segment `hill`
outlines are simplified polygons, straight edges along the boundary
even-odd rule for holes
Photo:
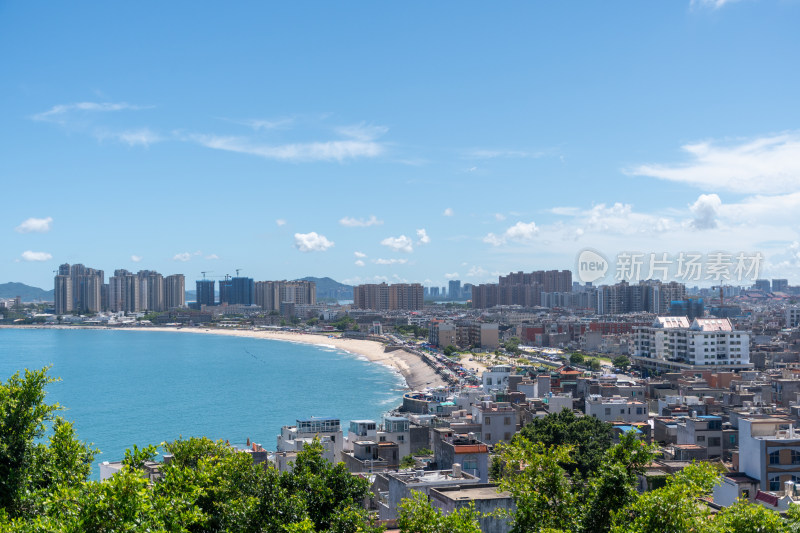
[[[53,301],[54,297],[54,290],[47,291],[43,289],[16,282],[0,283],[0,298],[6,299],[20,296],[23,302],[48,301]]]
[[[318,300],[328,299],[341,300],[353,300],[353,286],[342,284],[328,277],[321,278],[308,276],[300,279],[303,281],[312,281],[316,283],[316,296]]]

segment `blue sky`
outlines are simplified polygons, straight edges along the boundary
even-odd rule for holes
[[[186,274],[189,287],[202,271],[275,279],[328,275],[340,281],[407,280],[443,286],[451,277],[478,284],[510,271],[574,267],[577,252],[588,247],[603,252],[757,251],[765,254],[764,275],[800,283],[800,68],[800,2],[793,0],[676,0],[668,2],[380,3],[238,3],[231,5],[192,2],[50,3],[46,9],[27,2],[0,2],[0,176],[3,200],[0,218],[0,280],[50,287],[57,264],[80,262],[106,271],[150,269]]]

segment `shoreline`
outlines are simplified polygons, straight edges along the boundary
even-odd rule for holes
[[[90,329],[114,331],[132,331],[206,334],[272,340],[331,347],[353,354],[365,357],[368,361],[385,366],[400,374],[404,380],[406,390],[419,390],[447,385],[443,379],[416,355],[405,350],[395,350],[391,352],[385,352],[383,343],[371,340],[349,339],[306,333],[282,331],[228,329],[197,327],[183,327],[179,328],[153,326],[116,328],[96,326],[71,326],[62,325],[50,326],[28,325],[1,325],[0,329]]]

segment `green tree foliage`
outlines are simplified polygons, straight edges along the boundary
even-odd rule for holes
[[[624,355],[620,355],[612,360],[612,364],[614,367],[622,369],[623,371],[630,367],[631,362],[628,357]]]
[[[412,468],[416,465],[416,461],[412,455],[408,455],[404,457],[400,460],[400,465],[399,465],[401,469],[408,469]]]
[[[414,490],[411,498],[404,499],[400,505],[398,523],[401,533],[481,533],[479,522],[480,515],[472,506],[459,509],[445,516],[437,509],[432,507],[423,493]]]
[[[569,361],[571,365],[581,365],[585,362],[585,358],[584,355],[576,352],[575,352],[570,355]]]
[[[455,353],[457,353],[457,349],[454,345],[449,345],[444,348],[443,352],[445,356],[449,357]]]
[[[515,337],[511,337],[511,338],[503,344],[504,348],[511,353],[515,355],[519,355],[523,352],[519,347],[521,342],[519,338]]]
[[[599,359],[595,358],[591,358],[589,365],[592,371],[600,371],[602,367],[602,365]]]
[[[565,409],[558,413],[552,413],[542,418],[534,420],[522,429],[518,438],[524,438],[535,443],[541,443],[547,446],[559,446],[568,445],[573,446],[569,462],[562,465],[570,474],[577,473],[584,477],[599,468],[605,453],[612,445],[612,425],[601,421],[595,417],[577,416],[572,411]]]

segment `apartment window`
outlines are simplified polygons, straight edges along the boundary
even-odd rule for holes
[[[487,416],[486,416],[484,420],[486,425],[490,425],[491,423],[491,417]]]
[[[721,445],[721,438],[717,437],[709,437],[708,440],[708,446],[711,447],[717,447]]]
[[[504,440],[506,441],[510,441],[511,439],[511,434],[508,432],[507,431],[504,435]]]
[[[611,415],[611,409],[612,408],[609,407],[605,408],[605,415]]]
[[[504,417],[504,425],[510,425],[511,423],[511,418],[509,417]]]
[[[780,464],[780,462],[779,451],[774,451],[769,453],[769,464],[771,465]]]
[[[705,436],[701,435],[697,435],[699,436],[696,436],[696,442],[698,443],[705,442],[706,439]]]
[[[462,466],[464,470],[477,470],[478,466],[477,464],[477,460],[464,460]]]
[[[796,465],[800,464],[800,452],[799,452],[795,450],[791,450],[791,464]]]
[[[777,478],[769,481],[769,490],[772,491],[778,491],[781,489],[780,485],[780,480],[781,479]]]
[[[398,435],[397,438],[398,441],[400,442],[404,442],[404,435]]]
[[[489,441],[489,443],[492,439],[490,432],[485,434],[486,441]]]
[[[636,410],[636,414],[639,415],[643,414],[643,408],[641,407],[637,407]]]

